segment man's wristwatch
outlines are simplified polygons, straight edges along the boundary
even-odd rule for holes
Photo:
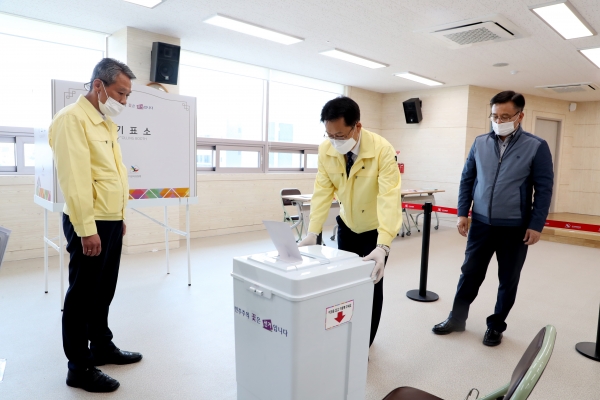
[[[377,247],[382,248],[385,252],[386,257],[389,256],[390,248],[389,246],[382,244],[377,244],[376,248]]]

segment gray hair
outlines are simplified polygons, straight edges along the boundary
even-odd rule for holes
[[[91,90],[91,84],[95,79],[99,79],[105,83],[108,86],[112,84],[116,81],[117,77],[120,73],[124,73],[126,75],[131,79],[136,79],[136,77],[131,70],[126,64],[114,59],[110,58],[103,58],[94,68],[91,79],[90,86]]]

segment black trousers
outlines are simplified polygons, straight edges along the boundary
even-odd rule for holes
[[[342,219],[338,216],[336,219],[338,224],[337,239],[338,245],[338,249],[355,253],[361,257],[364,257],[371,253],[376,247],[378,234],[377,230],[373,230],[358,234],[354,232],[344,223]],[[376,285],[375,283],[372,311],[370,338],[369,346],[371,346],[375,338],[380,321],[383,302],[383,277]],[[387,256],[385,260],[387,263]]]
[[[452,310],[450,317],[459,323],[466,322],[470,305],[476,298],[480,287],[485,277],[490,260],[495,252],[498,263],[498,271],[499,285],[494,313],[487,318],[487,327],[502,332],[508,327],[505,321],[515,301],[521,271],[525,261],[528,248],[523,242],[526,232],[526,227],[515,227],[491,226],[473,219],[469,232],[464,264],[463,263]]]
[[[96,221],[97,230],[100,237],[102,249],[100,256],[92,257],[84,256],[81,240],[77,235],[68,215],[64,214],[63,219],[63,227],[67,242],[67,250],[70,254],[69,271],[69,287],[67,291],[64,306],[62,322],[63,346],[65,354],[69,361],[67,366],[72,370],[83,370],[93,365],[93,354],[113,350],[115,346],[112,341],[113,335],[108,326],[109,307],[114,296],[117,282],[122,247],[123,221]]]

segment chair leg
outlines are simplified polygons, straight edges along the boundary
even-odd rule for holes
[[[503,397],[508,391],[509,385],[510,387],[510,382],[499,388],[479,399],[480,400],[495,400],[503,398]]]
[[[420,230],[417,223],[416,223],[414,218],[413,218],[411,214],[409,214],[410,218],[417,229],[418,232],[420,232]]]
[[[403,225],[405,220],[406,222],[405,226],[406,228],[406,236],[410,236],[411,234],[409,214],[407,210],[405,209],[404,208],[404,213],[406,217],[406,218],[403,219]]]
[[[332,236],[331,235],[330,240],[335,241],[336,239],[336,237],[338,225],[335,225],[333,229]]]

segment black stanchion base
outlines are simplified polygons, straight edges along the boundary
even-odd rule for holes
[[[414,290],[411,290],[406,293],[407,297],[412,300],[422,302],[433,302],[438,300],[439,296],[435,293],[430,291],[426,291],[426,295],[424,296],[420,296],[419,291],[418,289]]]
[[[588,358],[596,361],[600,362],[600,353],[597,353],[596,350],[597,346],[596,343],[590,342],[581,342],[576,345],[576,349],[579,353]]]

